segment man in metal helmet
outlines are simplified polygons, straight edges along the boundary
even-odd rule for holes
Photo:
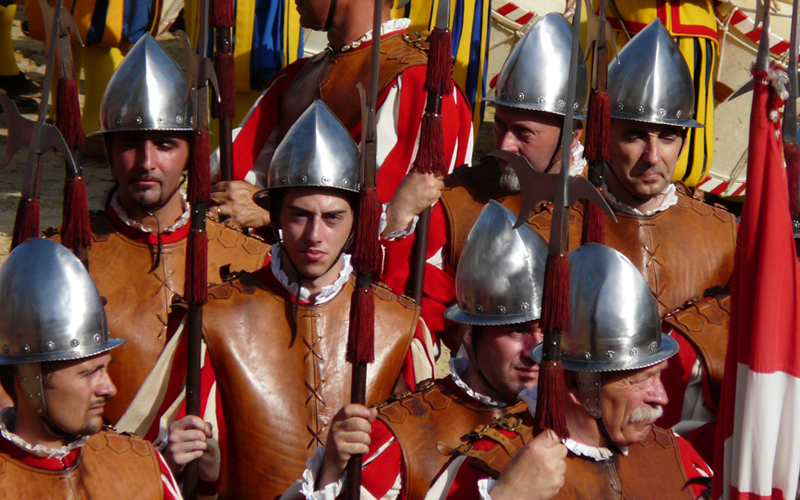
[[[350,256],[346,251],[353,232],[360,182],[359,150],[348,132],[326,105],[318,100],[297,120],[272,156],[266,189],[254,198],[270,210],[279,242],[273,246],[268,265],[253,273],[242,273],[227,283],[209,288],[210,302],[204,306],[204,330],[209,360],[203,370],[204,388],[216,383],[222,402],[217,408],[224,420],[227,440],[219,443],[228,458],[222,476],[224,498],[274,498],[281,495],[302,473],[315,448],[324,443],[336,412],[350,400],[351,366],[345,359],[355,281]],[[397,388],[405,388],[433,375],[430,334],[419,319],[419,309],[412,301],[392,294],[386,287],[375,284],[374,288],[375,362],[369,365],[366,400],[369,406],[387,399]],[[170,437],[170,446],[182,455],[176,462],[188,462],[193,437]],[[201,421],[192,427],[201,431]]]
[[[113,499],[128,498],[133,490],[142,498],[180,499],[179,489],[163,459],[150,443],[132,435],[117,433],[103,425],[104,406],[117,392],[108,372],[112,350],[125,343],[123,339],[110,338],[101,298],[88,273],[78,259],[63,246],[45,239],[32,238],[12,250],[0,271],[0,381],[16,405],[0,412],[0,491],[4,498],[64,499],[73,498]]]
[[[562,441],[569,450],[563,487],[552,499],[636,498],[694,499],[700,496],[701,489],[698,485],[688,486],[687,479],[711,476],[710,469],[688,442],[655,424],[668,400],[661,377],[668,360],[678,352],[678,342],[662,333],[657,308],[647,284],[636,267],[621,253],[604,245],[588,244],[570,253],[570,330],[563,335],[561,360],[566,376],[565,415],[569,436]],[[520,458],[532,435],[530,412],[516,429],[497,425],[478,433],[456,475],[448,495],[450,499],[478,498],[477,491],[488,491],[495,500],[507,497],[509,493],[536,498],[536,492],[524,487],[526,478],[537,470],[537,464]],[[541,360],[542,344],[531,352],[534,360]]]
[[[611,161],[605,173],[606,197],[619,222],[605,216],[605,243],[628,257],[644,276],[656,300],[660,316],[680,333],[677,337],[683,348],[679,358],[664,375],[669,395],[675,404],[660,423],[670,427],[683,421],[682,435],[692,432],[699,433],[692,441],[709,461],[713,452],[714,429],[705,424],[715,420],[714,408],[718,405],[724,363],[729,313],[727,293],[704,299],[707,290],[727,285],[732,274],[736,237],[734,216],[723,209],[694,198],[684,185],[671,181],[681,149],[685,146],[687,128],[703,126],[693,119],[694,91],[689,71],[677,45],[657,18],[623,48],[609,67],[608,90],[611,107]],[[546,209],[528,219],[531,225],[548,238],[552,214]],[[572,234],[580,234],[583,218],[582,210],[572,208]],[[703,434],[707,435],[706,446],[699,446]],[[572,249],[581,240],[571,238]]]
[[[105,420],[122,430],[146,434],[150,425],[160,421],[158,393],[163,378],[154,376],[140,398],[136,398],[151,372],[165,373],[177,346],[167,343],[174,336],[168,329],[168,319],[173,302],[181,300],[184,287],[186,245],[189,228],[189,205],[180,190],[190,155],[193,105],[187,83],[179,67],[154,38],[146,34],[131,49],[109,83],[103,99],[100,121],[108,159],[116,184],[105,210],[92,218],[93,241],[89,254],[89,268],[100,292],[107,300],[107,312],[111,334],[129,341],[119,351],[110,370],[118,385],[118,396],[106,406]],[[221,283],[220,268],[229,264],[232,271],[258,269],[263,264],[269,249],[266,244],[210,218],[207,222],[208,246],[208,283]]]
[[[317,454],[309,469],[284,499],[317,490],[340,490],[345,464],[353,453],[365,453],[362,486],[376,499],[401,497],[410,500],[422,500],[441,469],[450,458],[449,452],[463,444],[463,435],[525,409],[525,401],[535,405],[535,389],[538,377],[538,367],[530,356],[530,349],[543,340],[539,320],[547,248],[545,241],[526,224],[514,230],[516,215],[495,201],[490,201],[484,208],[470,234],[456,278],[457,300],[447,311],[448,318],[462,325],[463,342],[469,357],[450,359],[450,375],[443,379],[429,380],[418,386],[416,392],[394,397],[372,409],[353,404],[345,406],[334,419],[325,449]],[[543,435],[537,449],[538,460],[562,462],[567,450],[556,440]],[[545,483],[559,481],[556,475],[531,479],[530,488],[547,487]]]

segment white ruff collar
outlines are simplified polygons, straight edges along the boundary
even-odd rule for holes
[[[596,447],[580,443],[570,438],[565,438],[562,442],[567,448],[575,454],[581,456],[594,459],[596,461],[604,461],[609,459],[615,454],[611,449],[604,447]],[[620,451],[622,454],[627,456],[628,452],[627,447],[620,447]]]
[[[476,392],[467,385],[460,377],[466,370],[469,364],[469,358],[451,358],[449,362],[450,374],[456,385],[472,398],[484,405],[496,407],[503,407],[507,406],[505,403],[496,401],[489,397]]]
[[[151,229],[145,227],[138,222],[129,218],[125,210],[119,202],[118,191],[114,191],[111,198],[110,205],[120,219],[127,225],[145,233],[154,233]],[[190,206],[187,201],[186,197],[183,192],[179,192],[181,199],[181,203],[183,212],[180,218],[173,224],[169,227],[162,230],[162,233],[173,232],[188,224],[190,217]]]
[[[609,191],[607,186],[605,186],[605,193],[607,201],[611,207],[621,212],[632,215],[646,216],[650,216],[666,210],[678,202],[675,185],[671,182],[662,194],[666,196],[665,197],[661,205],[655,209],[644,213],[639,210],[621,202],[616,199],[613,194]]]
[[[344,253],[341,256],[343,263],[339,276],[333,284],[322,287],[320,292],[312,305],[320,305],[334,298],[346,283],[353,270],[351,263],[351,255]],[[297,296],[297,292],[298,282],[290,282],[288,277],[281,268],[280,262],[281,252],[280,244],[272,245],[270,268],[275,277],[293,297]],[[299,299],[305,302],[309,302],[310,291],[306,288],[301,286],[300,290]]]
[[[83,446],[88,438],[88,436],[82,436],[66,445],[59,448],[51,448],[41,445],[32,445],[19,436],[7,429],[12,426],[16,418],[16,408],[10,407],[0,412],[0,435],[4,438],[23,450],[38,457],[49,458],[62,459],[68,455],[74,450]]]

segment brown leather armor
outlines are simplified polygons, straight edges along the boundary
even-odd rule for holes
[[[481,405],[456,393],[441,380],[427,380],[420,384],[415,393],[393,398],[377,407],[378,417],[391,431],[401,446],[404,466],[403,487],[407,500],[423,500],[435,478],[450,458],[451,451],[462,444],[473,429],[487,425],[506,414],[523,411],[526,405],[521,401],[511,407],[496,407]]]
[[[553,500],[617,500],[684,499],[691,500],[695,498],[691,488],[685,487],[688,479],[680,454],[679,446],[672,432],[655,426],[646,439],[628,447],[628,456],[616,453],[610,460],[598,461],[569,452],[566,458],[567,466],[564,485]],[[497,443],[484,451],[472,449],[465,453],[472,458],[468,463],[495,478],[499,477],[513,458],[532,437],[531,427],[523,424],[516,429],[513,438],[492,429],[481,437]]]
[[[106,404],[104,414],[107,421],[114,424],[122,417],[144,381],[154,366],[166,343],[168,314],[174,299],[183,294],[185,270],[186,238],[176,242],[162,244],[159,268],[150,272],[156,259],[157,246],[133,240],[118,230],[105,215],[99,214],[92,219],[93,242],[89,252],[89,271],[101,295],[108,300],[105,309],[111,336],[126,339],[126,343],[113,352],[114,362],[108,369],[117,387],[117,395]],[[253,271],[262,267],[270,249],[268,245],[226,225],[207,219],[208,249],[208,283],[221,283],[220,267],[229,264],[233,271]]]
[[[348,130],[353,130],[361,119],[361,102],[356,83],[361,83],[366,87],[369,79],[370,63],[370,43],[356,48],[335,54],[331,49],[326,49],[306,62],[304,66],[285,92],[286,98],[282,99],[280,121],[281,138],[314,100],[320,99],[327,104]],[[406,69],[412,66],[427,64],[426,44],[413,35],[398,32],[381,39],[378,88],[380,94]]]
[[[345,361],[350,315],[350,306],[354,285],[353,277],[333,299],[319,306],[297,306],[297,337],[292,334],[291,322],[295,316],[292,304],[251,275],[245,274],[230,282],[210,288],[211,299],[204,309],[205,335],[222,400],[227,434],[227,459],[223,490],[225,499],[254,498],[272,499],[281,495],[302,473],[315,447],[324,444],[332,418],[339,409],[350,401],[351,365]],[[375,362],[369,365],[366,404],[373,405],[388,398],[394,387],[417,325],[419,310],[411,300],[395,296],[383,286],[375,286]]]
[[[730,294],[726,292],[712,296],[707,300],[699,300],[672,314],[667,315],[663,320],[674,328],[680,334],[687,338],[700,354],[709,380],[714,407],[719,407],[727,347],[730,316]]]
[[[132,435],[120,434],[110,430],[105,430],[90,437],[81,449],[79,457],[71,467],[63,470],[49,470],[30,466],[0,453],[0,498],[22,499],[119,500],[124,498],[163,499],[163,486],[159,461],[151,443]]]
[[[728,283],[732,274],[734,253],[736,241],[736,225],[734,216],[723,209],[709,205],[678,190],[678,203],[666,210],[647,217],[616,213],[618,224],[606,215],[605,244],[623,253],[642,272],[656,299],[661,317],[679,308],[685,303],[702,296],[707,289]],[[547,205],[529,218],[529,223],[540,233],[548,239],[552,217],[551,206]],[[570,251],[580,245],[580,235],[583,218],[581,208],[571,208]]]

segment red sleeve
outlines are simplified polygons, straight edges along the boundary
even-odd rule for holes
[[[166,500],[182,500],[182,496],[180,488],[173,476],[162,455],[158,452],[154,450],[157,455],[158,461],[159,461],[160,473],[163,489],[163,498]]]
[[[423,326],[423,321],[419,320],[415,330],[414,339],[419,341],[423,348],[425,359],[416,361],[418,363],[424,363],[428,366],[417,368],[424,369],[430,372],[430,376],[423,377],[423,379],[432,378],[435,376],[435,362],[433,358],[433,353],[429,352],[428,347],[433,345],[433,341],[426,330]],[[401,375],[409,388],[412,390],[421,380],[417,380],[415,373],[415,363],[411,349],[410,347],[405,356],[401,370]]]
[[[488,474],[477,469],[469,465],[470,458],[467,458],[459,468],[446,497],[447,500],[480,500],[481,496],[479,492],[478,484],[479,480],[489,478]]]
[[[399,443],[395,440],[385,448],[381,450],[394,436],[386,425],[380,420],[375,420],[372,425],[370,449],[369,455],[365,460],[365,465],[362,474],[362,487],[371,493],[374,498],[379,499],[383,498],[392,487],[401,473],[402,465],[402,452]]]
[[[678,342],[679,352],[669,360],[666,368],[662,373],[661,377],[669,402],[664,408],[664,414],[656,423],[659,427],[670,428],[680,422],[686,391],[692,375],[692,371],[698,357],[697,352],[694,347],[685,337],[668,325],[664,323],[664,333],[668,334]]]
[[[708,465],[702,457],[697,452],[688,441],[676,435],[680,454],[688,479],[708,477],[713,477],[713,473]],[[693,491],[696,498],[701,498],[702,493],[706,488],[701,485],[692,485]]]

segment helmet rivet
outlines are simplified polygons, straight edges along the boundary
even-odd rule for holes
[[[507,97],[507,91],[505,90],[504,89],[501,93],[501,98],[506,99]]]
[[[159,116],[157,117],[157,121],[159,124],[163,124],[165,122],[165,118],[163,116]]]
[[[331,183],[331,178],[327,176],[323,176],[321,180],[323,184],[325,184],[327,185]]]
[[[31,352],[31,349],[30,345],[26,344],[22,346],[22,351],[27,354]]]
[[[55,343],[52,341],[47,341],[45,345],[45,349],[48,351],[53,351],[55,348]]]
[[[667,112],[666,109],[662,108],[659,108],[658,112],[658,116],[661,117],[662,117],[666,116]]]
[[[80,341],[77,339],[74,339],[70,340],[70,347],[75,348],[76,348],[80,345]]]
[[[3,352],[6,354],[10,353],[10,346],[8,344],[4,344],[2,350],[3,348]]]
[[[184,120],[182,116],[181,115],[177,115],[176,117],[176,121],[178,124],[182,124]]]
[[[141,125],[143,122],[143,121],[142,117],[138,116],[135,116],[134,121],[137,125]]]
[[[633,357],[637,357],[639,352],[638,348],[635,347],[630,350],[630,356]]]
[[[537,98],[537,104],[542,105],[543,105],[547,102],[546,101],[545,97],[541,96]]]
[[[483,307],[482,305],[478,305],[477,308],[476,307],[478,313],[482,313],[483,311]]]
[[[614,359],[615,355],[614,351],[613,350],[609,350],[606,352],[606,356],[607,360],[611,361]]]
[[[95,333],[93,336],[93,341],[96,343],[101,343],[102,341],[102,337],[100,333]]]
[[[119,117],[115,120],[115,122],[117,126],[121,126],[122,124],[122,119],[123,118]]]
[[[308,179],[306,175],[302,175],[300,178],[299,182],[302,184],[306,184],[308,181]]]
[[[617,102],[616,105],[617,110],[620,111],[624,110],[624,104],[621,102]]]
[[[641,105],[640,105],[636,107],[636,113],[639,115],[643,115],[644,113],[644,107]]]
[[[577,110],[579,107],[579,103],[577,102],[576,101],[573,105],[573,110]]]
[[[282,177],[280,181],[281,185],[288,185],[288,181],[289,182],[287,177]]]
[[[570,356],[570,352],[567,348],[563,348],[561,351],[561,356],[564,357],[568,357]]]
[[[658,347],[657,342],[654,341],[650,343],[649,347],[649,351],[652,353],[656,352],[656,351]]]
[[[498,314],[505,314],[506,310],[505,306],[501,305],[499,305],[498,304],[497,309]]]
[[[193,117],[190,117],[189,120],[189,124],[192,125],[194,121],[193,122]]]
[[[560,109],[564,109],[566,106],[566,104],[564,100],[559,99],[557,102],[557,108]]]
[[[343,178],[345,179],[342,179],[342,184],[345,186],[349,185],[349,180],[347,178]]]
[[[680,118],[682,114],[682,110],[678,110],[676,113],[676,117],[679,118]]]
[[[518,92],[516,95],[516,100],[522,102],[520,101],[524,101],[525,97],[525,94],[522,92]]]
[[[529,304],[526,302],[522,302],[520,306],[520,310],[523,311],[523,312],[528,310],[529,308]]]
[[[591,360],[591,353],[587,351],[583,353],[583,358],[587,361]]]
[[[689,118],[692,119],[694,115],[694,111],[692,110],[690,110],[689,113]]]

